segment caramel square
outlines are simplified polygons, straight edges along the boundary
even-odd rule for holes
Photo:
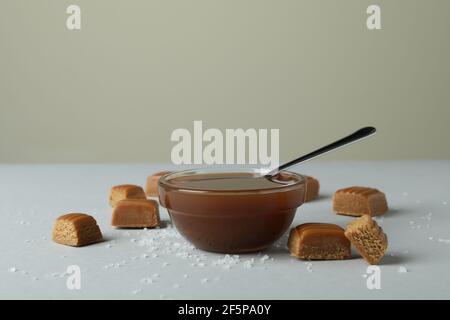
[[[102,234],[98,225],[93,217],[89,215],[80,213],[71,213],[60,216],[56,221],[53,229],[52,236],[53,241],[57,243],[70,246],[79,247],[98,242],[102,240]]]
[[[109,202],[112,207],[114,207],[119,201],[127,199],[146,199],[146,196],[144,191],[142,187],[135,185],[126,184],[122,185],[119,185],[112,187],[109,198]]]
[[[113,210],[111,224],[116,227],[123,228],[152,228],[158,226],[160,221],[159,215],[158,204],[156,201],[152,200],[130,199],[118,201]]]
[[[356,219],[347,225],[345,232],[345,235],[351,242],[364,259],[371,265],[378,264],[384,255],[387,248],[388,242],[387,237],[382,228],[368,215],[365,215],[360,218]]]
[[[146,195],[150,197],[156,197],[159,195],[158,188],[158,182],[160,178],[164,175],[171,173],[171,171],[162,171],[155,173],[147,178],[146,187]]]
[[[350,258],[351,254],[350,241],[345,237],[343,229],[337,225],[324,223],[306,223],[298,226],[291,230],[288,241],[288,247],[292,255],[301,259],[310,260],[340,260]]]
[[[365,187],[354,186],[354,187],[345,188],[336,191],[333,197],[333,209],[336,213],[344,215],[357,216],[367,215],[374,216],[384,215],[388,210],[388,207],[385,194],[377,189]]]
[[[309,176],[306,176],[307,180],[306,189],[306,196],[305,201],[308,202],[313,200],[317,198],[319,194],[320,184],[318,180],[313,177]]]

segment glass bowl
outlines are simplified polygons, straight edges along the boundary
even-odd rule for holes
[[[181,171],[165,175],[160,178],[158,183],[160,204],[168,210],[172,221],[180,233],[195,246],[200,249],[213,252],[228,253],[238,253],[253,252],[265,249],[281,237],[287,230],[291,224],[298,207],[304,203],[306,190],[306,178],[296,173],[284,171],[269,179],[260,174],[258,169],[237,168],[207,168]]]

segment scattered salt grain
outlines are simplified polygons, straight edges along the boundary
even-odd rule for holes
[[[140,258],[142,259],[146,259],[149,258],[149,255],[144,253],[145,254],[141,254]]]
[[[153,274],[153,278],[159,278],[159,274],[158,273],[154,273],[156,274]]]
[[[447,201],[443,201],[443,205],[447,205],[449,203]]]
[[[152,278],[148,277],[144,278],[143,277],[140,281],[141,283],[146,284],[152,284],[154,281]]]
[[[204,278],[199,281],[203,284],[204,284],[208,282],[210,280],[208,278]]]
[[[14,273],[18,271],[18,269],[14,267],[11,267],[11,269],[10,267],[8,271],[12,273]]]
[[[409,271],[406,267],[402,266],[401,265],[398,269],[398,273],[402,273],[401,274],[409,272]]]
[[[308,272],[313,272],[312,265],[313,267],[313,264],[309,262],[307,263],[306,264],[306,268]]]
[[[132,292],[133,295],[139,294],[142,290],[143,289],[138,289],[133,291]]]
[[[248,269],[253,268],[254,260],[254,258],[251,259],[247,260],[246,260],[243,265],[245,269],[246,268]]]
[[[450,244],[450,239],[445,239],[439,238],[438,241],[439,242],[447,244]]]
[[[167,262],[165,262],[161,265],[164,267],[169,266],[169,263]]]
[[[428,236],[428,240],[433,240],[433,237],[431,235],[429,238]]]

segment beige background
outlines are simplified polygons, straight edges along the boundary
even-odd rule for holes
[[[365,143],[331,155],[327,159],[372,159],[449,158],[450,118],[450,0],[401,0],[394,1],[276,0],[158,0],[127,1],[119,0],[35,0],[0,0],[0,162],[170,162],[171,132],[178,127],[192,128],[192,120],[203,120],[206,127],[227,128],[280,128],[281,156],[286,159],[310,150],[365,125],[375,125],[379,130],[379,136]],[[70,31],[65,28],[66,7],[74,2],[82,8],[82,31]],[[367,5],[378,3],[382,9],[382,31],[368,31],[365,24]]]

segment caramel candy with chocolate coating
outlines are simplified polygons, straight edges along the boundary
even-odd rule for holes
[[[292,255],[301,259],[312,260],[339,260],[346,259],[351,257],[350,241],[345,237],[343,229],[337,225],[325,223],[306,223],[298,226],[291,230],[288,242],[288,247]]]
[[[171,173],[171,171],[161,171],[149,176],[148,176],[146,184],[146,195],[150,197],[157,197],[159,193],[158,190],[158,182],[160,177],[167,174]]]
[[[125,184],[123,185],[119,185],[112,187],[109,198],[109,202],[112,207],[114,207],[119,201],[127,199],[146,199],[146,196],[142,187],[135,185]]]
[[[357,216],[367,215],[374,216],[384,215],[388,210],[385,194],[378,190],[373,188],[355,186],[342,189],[336,191],[333,197],[333,209],[336,213],[344,215]]]
[[[351,242],[364,259],[371,265],[378,264],[385,253],[388,243],[387,237],[382,228],[368,215],[365,215],[360,218],[356,219],[347,225],[345,232],[345,235]]]
[[[306,189],[306,194],[305,201],[308,202],[313,200],[317,198],[319,194],[320,184],[318,180],[313,177],[309,176],[306,176],[307,180]]]
[[[123,228],[152,228],[158,226],[160,220],[159,216],[158,203],[153,200],[131,199],[127,199],[118,202],[113,210],[111,224],[116,227]]]
[[[60,216],[56,221],[53,229],[52,236],[53,241],[57,243],[70,246],[79,247],[98,242],[102,240],[102,234],[98,225],[93,217],[89,215],[80,213],[71,213]]]

